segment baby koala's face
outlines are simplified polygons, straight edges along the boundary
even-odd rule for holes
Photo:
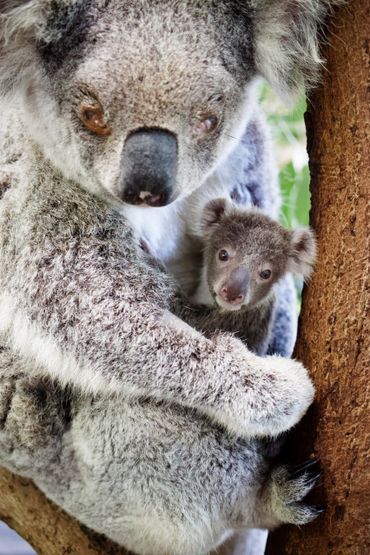
[[[228,205],[225,199],[218,199],[209,203],[204,210],[202,226],[204,231],[205,242],[204,253],[205,275],[210,293],[219,307],[227,311],[236,311],[244,307],[254,307],[268,298],[274,285],[285,273],[291,271],[307,278],[311,270],[315,254],[315,241],[311,230],[287,230],[274,220],[255,210],[242,210]]]

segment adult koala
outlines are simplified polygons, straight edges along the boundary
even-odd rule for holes
[[[304,523],[315,517],[315,510],[297,502],[311,488],[314,478],[302,468],[290,475],[285,467],[270,470],[260,436],[275,436],[295,425],[312,401],[313,388],[305,370],[298,362],[271,357],[257,358],[232,336],[216,334],[209,339],[186,324],[187,307],[164,272],[144,253],[124,215],[126,203],[161,206],[190,193],[228,157],[244,130],[250,153],[246,163],[265,176],[264,136],[255,113],[253,87],[256,76],[263,74],[275,87],[288,91],[309,84],[317,72],[317,29],[330,2],[307,1],[121,0],[6,0],[1,4],[0,51],[1,134],[0,273],[1,388],[0,462],[15,472],[31,477],[46,494],[81,521],[140,554],[194,554],[211,550],[230,529],[252,526],[273,527],[282,522]],[[235,192],[250,195],[262,204],[270,194],[251,179]],[[63,385],[72,388],[70,404],[64,403]],[[43,380],[55,377],[55,388]]]

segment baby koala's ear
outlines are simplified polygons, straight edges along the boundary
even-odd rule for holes
[[[202,231],[205,232],[209,230],[211,226],[220,223],[227,211],[228,207],[228,202],[226,198],[218,198],[210,201],[204,206],[200,223]]]
[[[308,279],[312,271],[316,256],[316,240],[313,231],[309,229],[296,229],[291,232],[291,240],[288,267],[289,271]]]

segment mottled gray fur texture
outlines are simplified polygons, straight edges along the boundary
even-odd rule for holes
[[[316,80],[319,58],[317,45],[319,30],[330,2],[313,0],[246,1],[202,0],[139,0],[123,2],[116,0],[4,0],[0,7],[0,190],[0,329],[2,340],[0,355],[0,464],[33,480],[48,496],[80,521],[141,555],[194,555],[209,552],[233,529],[276,526],[283,522],[306,523],[317,513],[300,501],[315,481],[305,469],[290,475],[286,467],[271,467],[263,438],[280,435],[298,422],[313,399],[313,386],[302,364],[274,356],[262,358],[250,352],[237,338],[222,332],[206,337],[185,322],[193,320],[186,303],[170,278],[141,247],[118,193],[126,163],[121,155],[127,136],[140,127],[163,128],[176,135],[178,144],[176,194],[180,201],[208,178],[235,175],[233,196],[254,198],[257,205],[275,206],[273,196],[256,177],[272,170],[262,164],[268,157],[254,102],[254,80],[262,74],[281,92],[296,92]],[[99,102],[112,133],[108,137],[96,136],[83,126],[78,113],[81,102]],[[225,103],[217,108],[220,126],[206,137],[192,133],[200,115],[210,111],[209,98],[221,93]],[[243,140],[252,147],[249,156],[243,158]],[[145,211],[146,220],[155,220],[154,209]]]

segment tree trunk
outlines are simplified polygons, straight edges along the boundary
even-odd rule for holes
[[[77,521],[70,517],[50,501],[29,481],[13,475],[4,469],[0,469],[0,519],[5,522],[34,547],[38,555],[129,555],[126,551],[116,546],[102,536],[96,535],[80,525]]]
[[[318,262],[312,281],[305,292],[296,357],[310,368],[317,390],[316,402],[303,422],[290,437],[288,451],[299,462],[313,453],[320,457],[324,473],[321,483],[314,495],[314,502],[327,503],[327,512],[314,523],[300,529],[287,526],[271,534],[267,551],[268,555],[366,555],[370,553],[369,522],[370,515],[369,470],[370,423],[369,418],[369,322],[368,301],[369,251],[367,242],[369,234],[370,158],[370,0],[354,0],[339,10],[331,24],[331,39],[326,48],[327,67],[323,77],[323,86],[315,93],[306,118],[312,187],[312,224],[317,234],[318,246]]]

